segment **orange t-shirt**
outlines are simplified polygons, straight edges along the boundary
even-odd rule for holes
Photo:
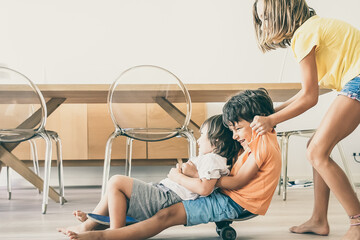
[[[281,154],[279,145],[277,139],[276,132],[273,130],[272,132],[257,136],[249,143],[249,147],[241,154],[235,163],[230,173],[232,176],[236,175],[241,167],[250,156],[253,156],[259,169],[255,177],[245,186],[238,190],[230,190],[222,189],[223,193],[227,195],[242,207],[254,214],[265,215],[270,203],[275,190],[278,184],[281,170]],[[255,132],[253,132],[253,136],[256,136]]]

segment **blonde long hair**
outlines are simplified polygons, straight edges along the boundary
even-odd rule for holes
[[[253,7],[253,20],[259,48],[264,52],[277,49],[275,48],[285,48],[291,45],[291,40],[296,30],[308,19],[316,14],[315,10],[307,5],[306,0],[263,0],[264,4],[264,19],[267,19],[266,23],[263,23],[258,16],[257,8],[257,4],[259,0],[255,0]],[[265,32],[261,28],[262,24],[266,24],[264,25]]]

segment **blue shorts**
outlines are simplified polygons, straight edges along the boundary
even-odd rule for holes
[[[186,212],[187,218],[187,222],[186,226],[191,226],[211,222],[217,222],[232,219],[236,219],[245,210],[239,205],[226,195],[221,193],[219,189],[216,189],[213,193],[206,197],[200,197],[194,200],[187,200],[182,202],[184,206]]]
[[[341,91],[340,90],[339,95],[343,95],[348,97],[352,99],[354,99],[360,102],[360,75],[351,80],[347,83],[345,85]]]

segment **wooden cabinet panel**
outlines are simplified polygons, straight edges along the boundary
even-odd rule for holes
[[[110,135],[115,129],[108,110],[107,104],[64,104],[51,114],[47,120],[46,129],[56,131],[62,140],[64,160],[104,160],[106,143]],[[133,120],[125,119],[124,127],[156,127],[173,128],[180,125],[156,104],[122,104],[116,107],[121,108],[121,113]],[[179,137],[159,142],[146,142],[133,140],[133,159],[167,159],[188,158],[188,142],[185,138]],[[112,150],[112,159],[125,159],[126,149],[125,141],[127,137],[119,137],[114,140]],[[200,126],[206,117],[206,104],[201,103],[193,104],[192,120]],[[31,160],[29,143],[25,142],[19,145],[13,152],[19,159],[26,160]],[[45,142],[40,138],[36,140],[39,159],[43,161],[45,150]],[[175,104],[183,113],[185,110],[185,104]],[[195,137],[199,137],[199,133],[198,129],[193,129]],[[53,145],[53,151],[52,158],[56,159],[55,145]]]
[[[62,141],[63,152],[63,160],[69,159],[73,160],[86,159],[88,158],[87,153],[87,121],[86,104],[66,104],[61,106],[47,118],[46,129],[56,131],[59,135]],[[19,159],[26,160],[32,160],[30,153],[30,149],[28,141],[25,141],[18,146],[13,150],[13,154],[17,156]],[[35,139],[39,160],[44,160],[45,152],[45,142],[40,138]],[[52,159],[56,159],[56,151],[55,144],[53,144]],[[31,109],[24,109],[23,113],[31,114]],[[14,120],[6,119],[6,121],[18,121]]]
[[[188,158],[188,142],[185,138],[181,137],[177,137],[165,141],[157,142],[148,142],[148,158],[151,159],[184,158]],[[148,104],[147,110],[148,116],[148,127],[174,127],[178,126],[178,123],[157,105],[155,104]],[[194,103],[192,106],[192,115],[191,119],[200,126],[205,119],[207,114],[206,111],[206,104],[202,103]],[[175,104],[176,107],[184,113],[186,109],[186,104]],[[200,134],[198,129],[193,129],[195,138],[198,138]]]
[[[47,118],[46,129],[56,131],[61,139],[63,151],[62,150],[64,160],[80,160],[88,158],[88,147],[87,116],[87,104],[63,104]],[[45,142],[41,139],[37,139],[36,141],[38,148],[39,159],[43,160],[45,151]],[[56,159],[56,147],[53,143],[53,153],[52,155],[53,159]]]
[[[115,128],[110,116],[107,105],[105,104],[88,104],[88,129],[89,143],[88,147],[89,155],[89,159],[104,159],[105,155],[106,141],[107,143],[108,138]],[[146,104],[118,104],[117,107],[121,108],[123,114],[128,114],[128,116],[132,116],[133,121],[128,126],[145,126],[146,122]],[[120,136],[113,141],[112,150],[112,159],[125,159],[126,155],[126,137]],[[146,142],[133,140],[133,159],[146,159]]]
[[[0,111],[3,113],[0,119],[0,129],[8,129],[15,128],[19,125],[26,119],[30,116],[34,109],[32,109],[31,105],[25,104],[24,105],[20,104],[4,104],[0,103]],[[25,142],[18,144],[18,146],[11,152],[20,159],[23,160],[29,159],[30,155],[30,152],[29,143]]]
[[[20,143],[12,152],[13,154],[21,160],[26,160],[31,159],[30,156],[30,146],[28,142],[29,141],[27,141]]]

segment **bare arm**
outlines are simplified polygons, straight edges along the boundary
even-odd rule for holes
[[[206,196],[210,194],[213,190],[218,179],[212,179],[208,180],[206,179],[192,178],[182,174],[180,168],[172,168],[168,174],[168,178],[169,178],[175,182],[183,186],[189,190],[202,196]]]
[[[297,100],[295,99],[298,99],[301,94],[301,91],[300,91],[292,97],[286,101],[282,103],[282,104],[276,107],[275,108],[275,112],[277,112],[283,109],[293,102]]]
[[[315,46],[308,55],[300,62],[300,66],[302,74],[302,88],[294,97],[290,99],[277,109],[277,112],[269,116],[264,117],[262,116],[256,116],[250,126],[257,132],[262,135],[267,132],[272,130],[273,126],[274,126],[289,119],[293,118],[303,113],[312,107],[317,104],[318,98],[318,89],[319,91],[318,83],[316,62],[315,55]]]
[[[249,157],[243,165],[239,170],[236,175],[230,176],[224,176],[219,179],[216,185],[217,186],[221,188],[232,190],[237,190],[243,187],[249,183],[256,175],[259,169],[257,165],[254,157],[253,154],[250,154]]]
[[[182,164],[181,169],[182,171],[181,172],[185,175],[192,178],[199,178],[199,175],[197,169],[195,165],[192,161],[188,161],[184,164]]]

